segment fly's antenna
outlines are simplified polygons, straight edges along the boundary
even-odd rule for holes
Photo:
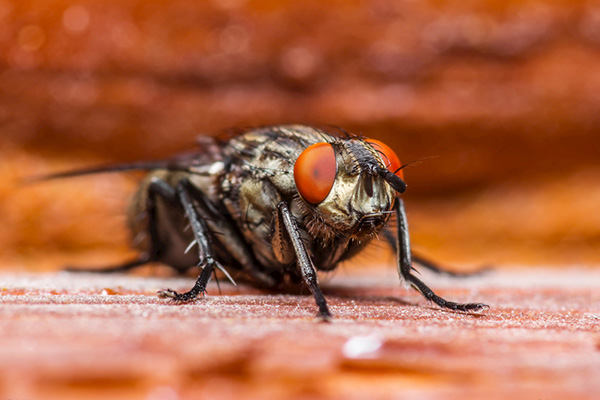
[[[395,190],[399,193],[404,193],[407,187],[406,183],[399,177],[392,172],[385,168],[377,167],[375,169],[376,173],[388,183]],[[400,167],[399,170],[403,168],[404,167]]]
[[[407,163],[398,168],[396,171],[393,171],[394,175],[395,174],[406,167],[416,165],[421,163],[425,160],[434,158],[438,158],[440,156],[426,156]]]
[[[428,157],[423,157],[414,161],[412,161],[401,166],[394,171],[389,171],[389,170],[377,167],[375,170],[378,174],[380,176],[394,188],[397,192],[402,193],[406,190],[407,185],[403,180],[396,175],[399,171],[409,166],[417,164],[421,162],[426,159],[432,158],[436,158],[436,156],[430,156]]]

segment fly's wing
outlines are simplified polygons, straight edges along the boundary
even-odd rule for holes
[[[195,170],[200,168],[209,169],[216,162],[222,160],[220,143],[213,138],[208,136],[198,140],[198,148],[164,160],[144,161],[98,166],[61,172],[40,176],[32,177],[22,182],[22,184],[31,184],[50,180],[104,173],[113,173],[127,171],[145,171],[149,173],[140,182],[137,193],[133,197],[130,204],[129,221],[132,234],[136,239],[135,246],[141,253],[138,259],[123,264],[107,268],[105,272],[126,271],[154,260],[151,249],[157,242],[157,238],[152,239],[149,234],[149,225],[155,225],[165,221],[170,222],[171,212],[164,204],[164,197],[156,196],[149,200],[151,178],[163,178],[162,182],[168,186],[172,182],[167,182],[163,179],[171,178],[175,181],[183,176],[195,174]],[[167,212],[167,218],[163,218],[159,221],[150,222],[147,211],[150,201],[154,207],[161,207],[160,212]],[[181,263],[166,262],[176,269],[183,271],[186,268],[179,268]],[[161,225],[155,228],[169,234],[169,229]],[[98,269],[78,268],[75,270],[89,271]],[[179,209],[175,209],[174,215],[180,215]],[[188,245],[189,240],[182,245],[184,249]],[[195,261],[191,261],[188,265],[195,265]],[[205,177],[200,175],[197,179],[201,180]],[[186,253],[181,249],[182,255]],[[140,214],[144,218],[139,218]],[[184,267],[188,266],[185,262]]]
[[[221,145],[214,138],[206,136],[202,136],[197,139],[197,144],[202,149],[183,153],[169,159],[150,161],[137,161],[133,162],[107,165],[95,166],[88,168],[66,171],[28,178],[22,183],[27,184],[56,179],[67,178],[100,173],[111,173],[127,171],[148,171],[162,169],[172,171],[188,171],[195,166],[209,165],[221,158]]]
[[[145,171],[168,168],[168,161],[157,161],[149,162],[143,161],[145,162],[136,162],[98,166],[87,168],[66,171],[39,176],[35,176],[27,179],[23,182],[27,184],[56,179],[75,177],[86,175],[102,173],[110,173],[126,171]]]

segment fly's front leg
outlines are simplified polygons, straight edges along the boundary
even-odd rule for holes
[[[414,288],[420,292],[427,300],[432,301],[441,307],[453,310],[466,311],[464,312],[475,311],[480,311],[490,307],[482,303],[468,303],[462,304],[446,300],[436,294],[425,284],[412,273],[412,267],[410,243],[407,217],[402,199],[398,198],[395,206],[397,214],[398,226],[398,230],[396,246],[398,253],[398,266],[400,277],[409,283]]]
[[[222,266],[214,259],[207,227],[206,223],[199,215],[197,211],[190,195],[189,181],[184,179],[180,181],[176,188],[168,187],[173,191],[172,195],[177,199],[183,208],[189,222],[194,235],[194,239],[198,246],[199,252],[199,265],[202,269],[201,273],[192,289],[184,293],[179,293],[170,289],[163,290],[158,292],[159,297],[167,298],[171,298],[178,302],[189,302],[193,300],[200,294],[205,292],[208,283],[215,267],[222,269]]]
[[[282,201],[278,205],[278,218],[280,218],[290,238],[296,257],[298,266],[302,275],[304,281],[308,286],[314,297],[319,310],[319,316],[326,320],[330,318],[331,314],[328,308],[326,300],[318,284],[318,280],[316,270],[303,242],[300,235],[296,222],[291,213],[286,203]]]

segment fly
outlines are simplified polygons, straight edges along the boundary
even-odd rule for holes
[[[195,266],[201,269],[193,288],[183,294],[167,288],[157,295],[182,303],[190,302],[205,292],[209,281],[218,269],[230,279],[234,271],[258,286],[276,288],[288,281],[305,283],[314,297],[320,318],[327,319],[332,315],[318,283],[317,270],[329,271],[358,253],[381,231],[396,251],[399,277],[440,307],[467,312],[483,310],[489,306],[481,303],[458,303],[446,300],[436,294],[413,273],[412,261],[437,272],[444,272],[437,266],[412,254],[404,202],[400,196],[406,189],[400,160],[391,148],[379,141],[358,136],[336,137],[313,127],[298,125],[285,125],[253,129],[225,141],[206,136],[199,137],[199,150],[164,161],[135,163],[55,174],[46,178],[75,176],[93,173],[132,170],[148,171],[130,205],[128,221],[139,256],[132,261],[101,270],[105,272],[126,271],[150,262],[161,262],[182,273]],[[396,235],[384,229],[393,213],[397,217]]]

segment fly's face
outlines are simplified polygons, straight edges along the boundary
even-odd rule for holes
[[[357,238],[374,235],[389,219],[396,196],[406,188],[402,178],[401,166],[398,156],[386,145],[376,140],[357,138],[347,139],[336,139],[332,142],[320,142],[307,147],[299,156],[294,166],[294,177],[299,194],[307,205],[307,213],[311,218],[307,218],[307,229],[313,234],[329,239],[335,236],[347,236]]]

